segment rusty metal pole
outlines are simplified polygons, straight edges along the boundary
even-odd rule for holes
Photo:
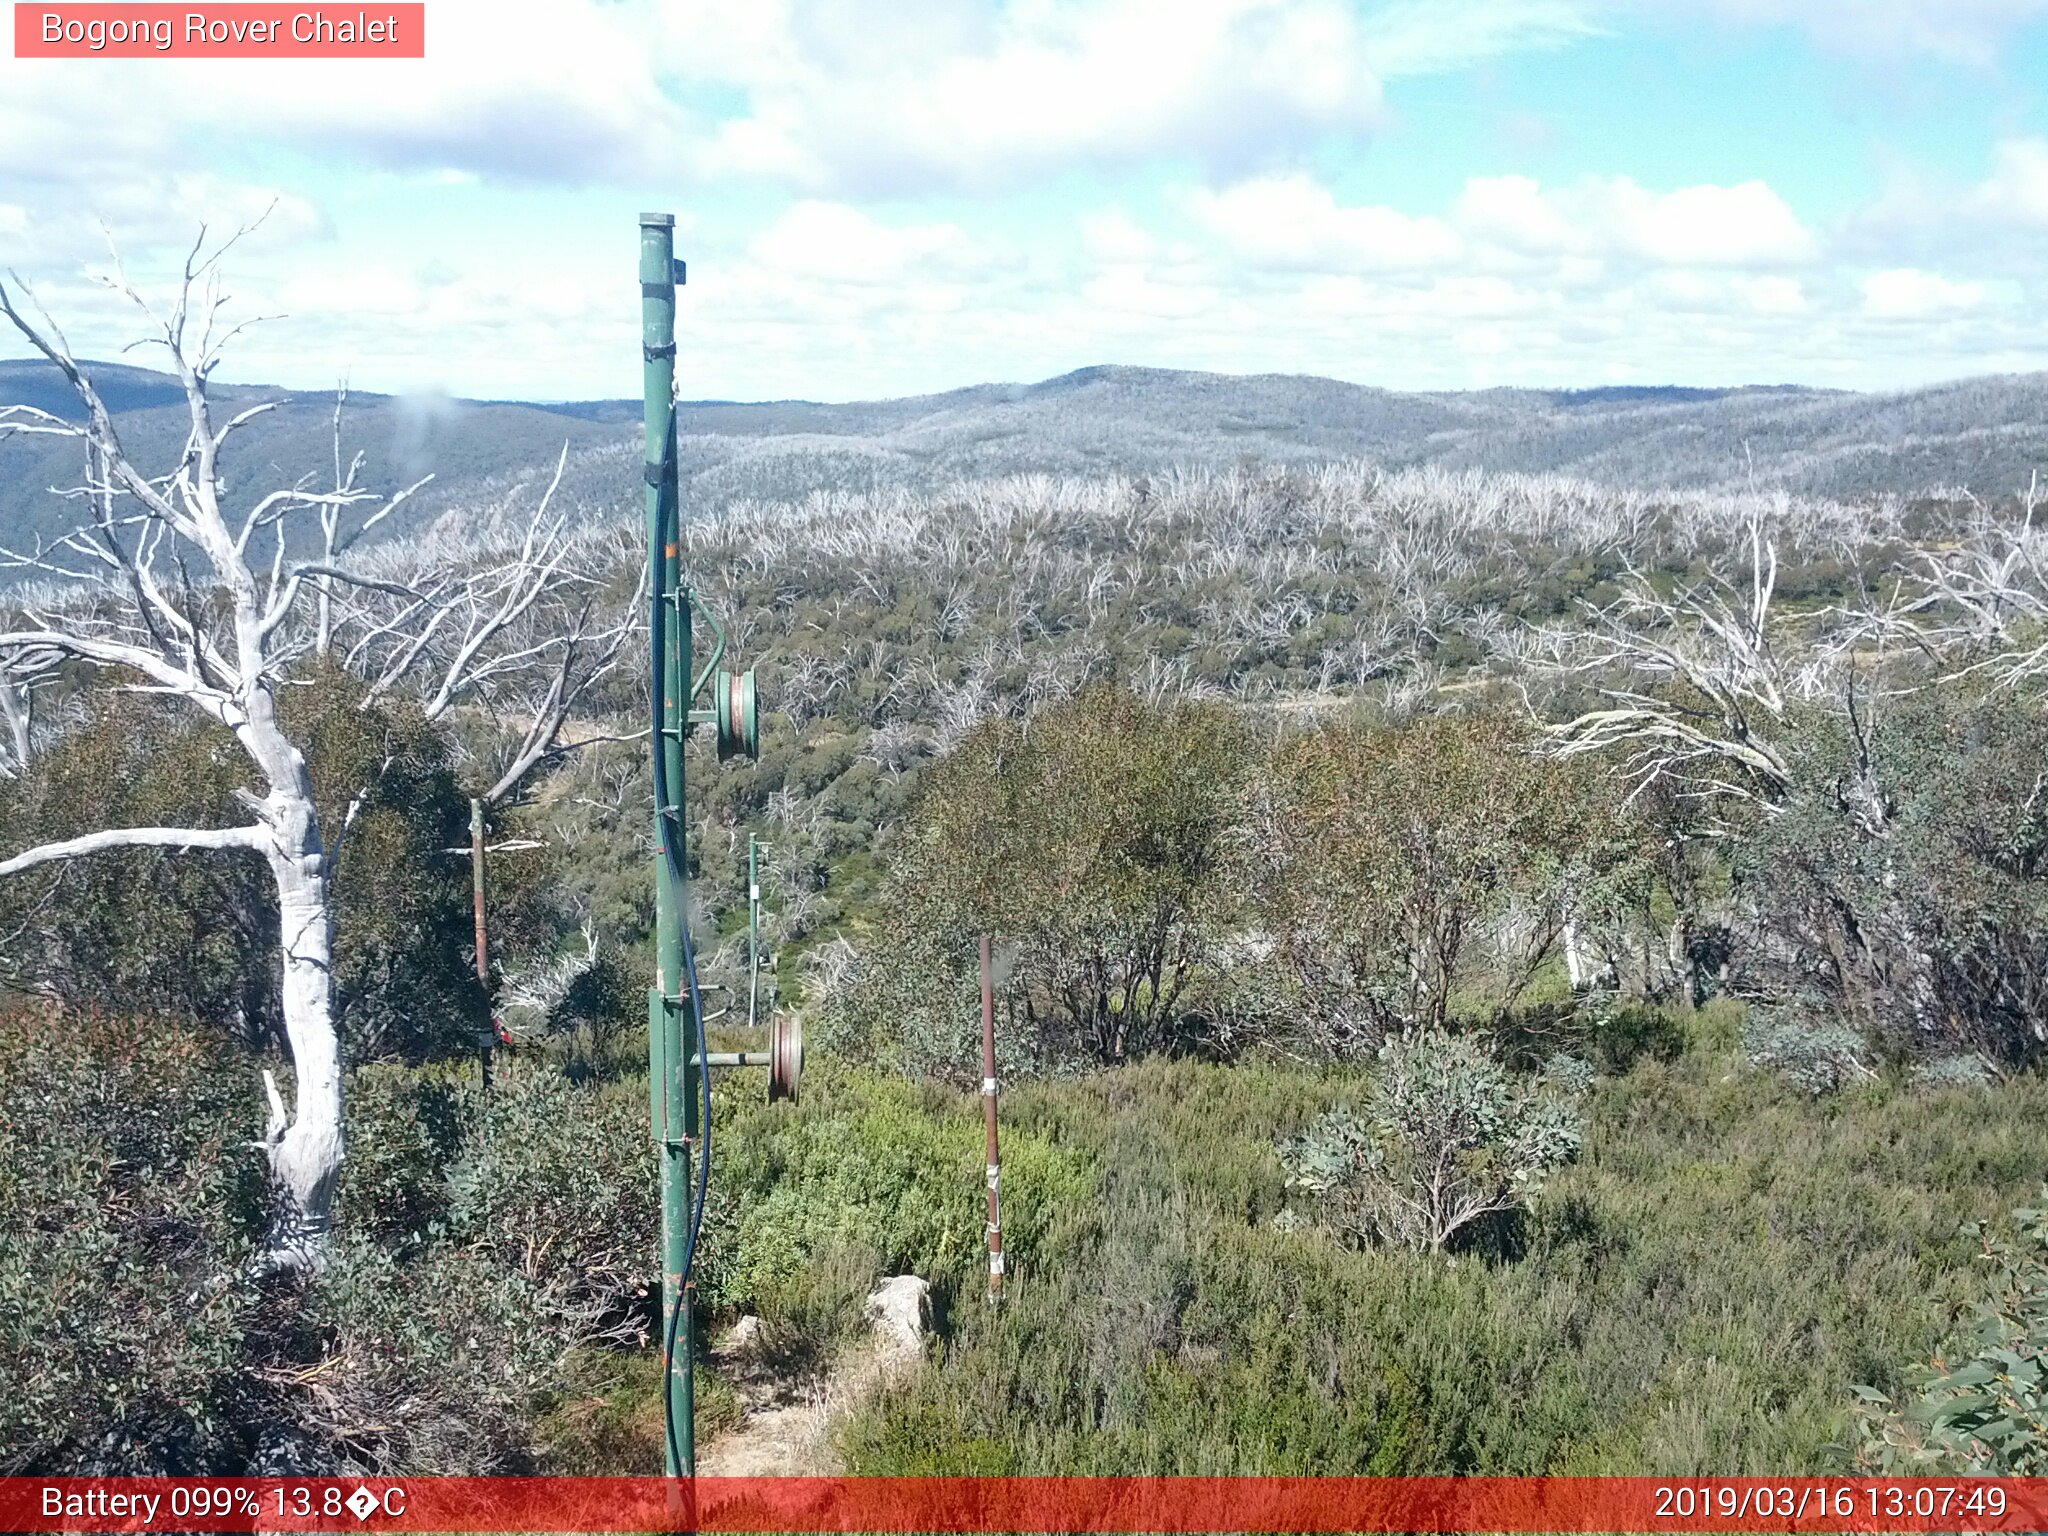
[[[475,967],[478,980],[488,988],[489,982],[488,944],[485,895],[485,821],[482,799],[472,798],[470,823],[475,945]]]
[[[485,992],[488,1007],[490,996],[490,984],[485,889],[485,822],[483,801],[472,797],[470,826],[476,975]],[[492,1070],[495,1039],[495,1016],[491,1026],[492,1032],[485,1035],[480,1046],[480,1065],[484,1087],[489,1087]]]
[[[981,992],[983,1077],[981,1087],[985,1116],[988,1264],[988,1295],[991,1303],[999,1302],[1003,1291],[1004,1265],[1000,1217],[1000,1157],[998,1135],[998,1084],[995,1048],[991,938],[983,934],[979,947]]]

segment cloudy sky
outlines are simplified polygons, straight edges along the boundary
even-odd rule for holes
[[[86,354],[111,355],[135,330],[98,287],[110,230],[133,277],[154,283],[202,222],[220,229],[272,209],[228,267],[240,311],[284,316],[248,333],[221,371],[224,377],[500,398],[580,398],[637,394],[636,212],[673,209],[692,276],[683,301],[685,393],[696,397],[850,399],[1037,378],[1096,362],[1320,374],[1396,388],[1790,381],[1880,389],[2048,362],[2048,0],[730,0],[429,0],[426,61],[0,61],[0,261],[31,281]]]

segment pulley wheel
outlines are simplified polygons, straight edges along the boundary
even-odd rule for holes
[[[750,669],[742,674],[721,670],[715,674],[713,689],[716,720],[717,753],[721,761],[743,753],[749,760],[759,760],[759,726],[754,672]]]
[[[796,1019],[785,1015],[776,1017],[769,1025],[769,1102],[796,1101],[803,1060],[802,1024]]]

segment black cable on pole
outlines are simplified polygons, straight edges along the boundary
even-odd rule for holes
[[[708,1199],[712,1106],[707,1036],[687,911],[681,897],[687,881],[675,826],[684,810],[672,797],[665,758],[667,595],[659,572],[651,573],[650,647],[653,659],[651,670],[651,731],[657,822],[661,851],[678,894],[677,911],[687,991],[693,1019],[702,1109],[698,1153],[698,1175],[687,1242],[678,1272],[665,1332],[664,1359],[672,1373],[680,1326]],[[665,437],[659,536],[650,557],[664,560],[671,532],[680,537],[678,509],[667,492],[676,449],[673,401]],[[665,1434],[670,1461],[679,1467],[682,1463],[672,1397],[665,1379],[663,1393]],[[681,718],[686,721],[690,700],[682,700]]]

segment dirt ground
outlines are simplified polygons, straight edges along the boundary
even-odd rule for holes
[[[868,1298],[869,1334],[843,1352],[821,1377],[796,1385],[775,1379],[755,1350],[759,1319],[746,1318],[714,1346],[711,1356],[735,1388],[747,1413],[743,1423],[698,1447],[697,1472],[704,1477],[781,1476],[825,1476],[842,1472],[832,1442],[838,1420],[878,1390],[917,1368],[921,1359],[929,1289],[919,1277],[906,1275],[885,1279]]]

